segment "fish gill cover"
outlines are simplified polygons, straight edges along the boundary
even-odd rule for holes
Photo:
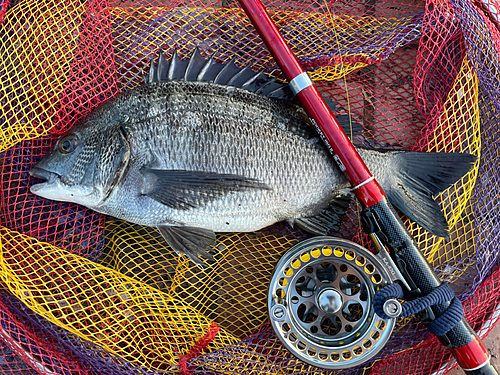
[[[108,218],[76,204],[48,201],[30,193],[29,169],[48,151],[58,137],[96,106],[120,92],[140,85],[150,62],[162,48],[169,58],[175,50],[186,59],[197,46],[204,56],[215,54],[215,61],[226,62],[235,57],[237,66],[251,65],[279,78],[279,69],[237,3],[225,0],[145,1],[22,1],[0,2],[0,11],[7,8],[0,29],[0,226],[0,341],[0,366],[4,373],[81,374],[179,373],[322,373],[319,369],[296,360],[275,337],[267,322],[266,295],[274,265],[285,251],[310,235],[281,223],[254,233],[231,233],[217,236],[216,264],[203,270],[167,249],[156,230]],[[451,226],[450,240],[434,237],[407,219],[406,223],[440,277],[451,284],[464,303],[470,324],[484,337],[496,322],[499,274],[496,270],[499,247],[499,159],[496,141],[499,137],[498,56],[500,33],[481,5],[469,0],[417,1],[269,1],[265,3],[283,35],[326,97],[331,97],[349,111],[365,131],[353,141],[366,146],[421,151],[468,152],[481,157],[472,170],[462,180],[437,197]],[[448,352],[413,318],[399,320],[392,338],[380,354],[360,368],[344,370],[343,374],[425,374],[455,366]],[[370,246],[359,229],[358,206],[353,203],[338,235]],[[499,9],[497,0],[486,0],[493,9]]]

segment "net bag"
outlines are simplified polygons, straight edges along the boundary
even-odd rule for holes
[[[5,374],[194,374],[327,373],[294,358],[279,342],[267,320],[267,288],[276,262],[291,246],[311,236],[282,222],[257,232],[218,234],[216,264],[203,270],[168,248],[155,229],[109,218],[79,205],[46,200],[28,192],[34,181],[27,173],[64,132],[92,109],[122,91],[139,86],[151,60],[163,49],[168,58],[175,51],[185,59],[197,46],[204,56],[214,54],[215,61],[249,65],[281,80],[281,72],[237,3],[231,0],[137,1],[116,0],[0,1],[0,366]],[[465,177],[437,197],[452,231],[449,239],[436,238],[409,220],[404,221],[441,279],[451,284],[464,304],[469,323],[483,338],[495,325],[499,316],[500,274],[497,268],[500,158],[498,151],[500,102],[498,4],[497,0],[437,0],[421,1],[391,0],[287,1],[265,1],[271,17],[324,96],[341,104],[338,116],[351,115],[364,131],[352,141],[366,147],[420,151],[467,152],[478,156],[478,161]],[[418,374],[445,373],[456,365],[449,352],[415,318],[399,319],[390,341],[377,356],[360,367],[328,373],[359,374]],[[371,246],[360,230],[358,204],[352,204],[337,236]]]

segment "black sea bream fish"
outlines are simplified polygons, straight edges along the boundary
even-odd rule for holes
[[[48,181],[32,186],[31,192],[48,199],[79,203],[98,212],[143,225],[157,227],[172,249],[203,265],[201,257],[210,258],[210,246],[215,244],[215,232],[245,232],[254,231],[283,220],[314,233],[322,234],[338,228],[350,200],[349,184],[311,125],[303,109],[290,101],[287,87],[247,68],[239,69],[232,63],[223,65],[204,59],[197,49],[189,60],[180,60],[175,54],[171,62],[160,56],[158,67],[153,63],[144,85],[122,93],[96,108],[60,139],[52,150],[30,171],[31,175]],[[475,156],[466,154],[386,152],[358,149],[363,160],[387,193],[390,200],[404,213],[429,231],[439,236],[447,236],[447,224],[439,206],[432,197],[462,177],[476,160]]]

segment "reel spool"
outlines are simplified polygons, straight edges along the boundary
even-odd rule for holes
[[[375,314],[372,306],[373,296],[379,288],[391,283],[395,280],[377,257],[363,247],[350,241],[331,237],[314,237],[292,247],[278,262],[270,286],[268,298],[268,308],[271,322],[275,333],[288,350],[297,358],[312,365],[327,369],[344,369],[362,364],[377,354],[385,345],[392,333],[396,319],[383,320]]]

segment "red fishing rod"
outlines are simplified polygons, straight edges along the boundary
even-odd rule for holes
[[[407,230],[399,216],[388,201],[383,190],[366,166],[339,124],[336,120],[308,75],[303,69],[274,24],[262,4],[259,0],[238,0],[268,48],[287,79],[292,91],[297,97],[340,168],[353,186],[352,190],[364,206],[362,216],[364,229],[371,237],[377,249],[389,250],[390,255],[404,279],[404,283],[414,295],[426,296],[439,290],[442,283],[421,252],[412,236]],[[489,352],[462,315],[445,334],[438,334],[439,340],[450,349],[458,363],[467,374],[488,375],[499,374],[491,362]],[[445,302],[427,308],[421,319],[429,329],[443,316],[453,303]],[[280,321],[285,313],[280,304],[270,309],[273,319]],[[330,302],[338,297],[333,291],[324,291],[329,293]],[[398,310],[398,302],[392,298],[392,308]],[[311,358],[317,356],[312,350]],[[327,307],[335,306],[335,303],[330,303]],[[322,358],[316,362],[321,363]]]

